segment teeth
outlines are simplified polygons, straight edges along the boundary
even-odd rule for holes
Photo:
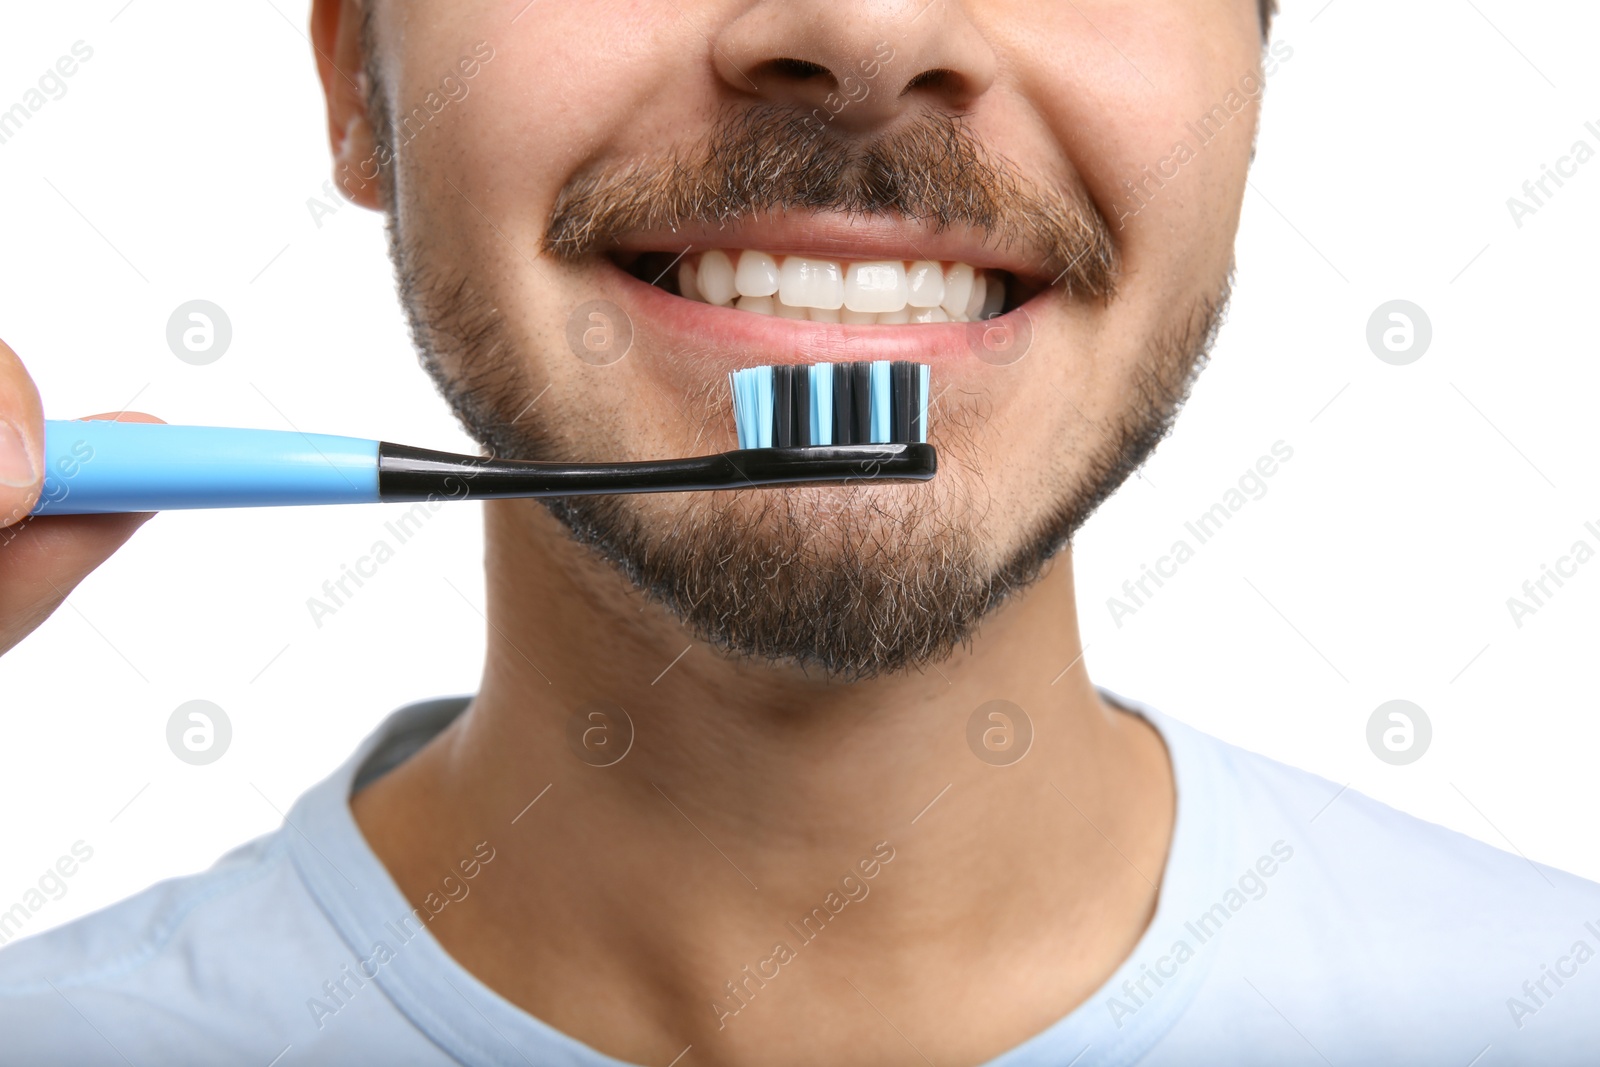
[[[970,295],[963,312],[963,317],[968,321],[978,318],[986,299],[987,281],[984,275],[976,273]]]
[[[957,262],[952,264],[944,273],[944,293],[940,305],[949,314],[964,314],[971,295],[975,274],[974,269],[969,265]]]
[[[901,261],[867,261],[851,263],[846,274],[843,293],[844,306],[852,311],[880,313],[898,311],[907,305],[908,288],[905,269]]]
[[[907,303],[916,308],[925,308],[939,306],[944,298],[944,272],[940,264],[932,261],[916,261],[907,273],[908,291]]]
[[[744,251],[740,256],[734,278],[734,284],[740,295],[752,297],[769,297],[779,291],[779,272],[777,264],[772,256],[758,251]]]
[[[720,250],[710,250],[700,257],[697,281],[701,292],[707,302],[719,305],[727,305],[733,302],[737,294],[733,264],[725,253]]]
[[[685,260],[680,264],[678,276],[680,294],[686,298],[703,302],[704,298],[698,286],[697,269],[694,263]]]
[[[879,260],[843,261],[793,255],[776,256],[759,250],[712,250],[683,258],[677,270],[677,291],[684,298],[759,314],[824,323],[859,325],[982,321],[1000,312],[1005,305],[1006,285],[1001,275],[958,262]]]
[[[1005,287],[997,280],[990,280],[988,285],[984,303],[978,318],[986,320],[1000,314],[1003,309],[1005,294]]]
[[[837,261],[816,259],[800,256],[787,256],[779,272],[779,297],[786,304],[813,308],[838,309],[844,304],[844,288],[841,267]]]

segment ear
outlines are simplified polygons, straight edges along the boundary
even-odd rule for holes
[[[367,98],[368,83],[362,37],[363,9],[361,0],[314,0],[311,18],[311,38],[316,55],[317,68],[326,99],[335,184],[353,203],[375,210],[384,210],[379,170],[391,162],[380,158]]]

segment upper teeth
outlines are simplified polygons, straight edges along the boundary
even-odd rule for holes
[[[678,269],[678,291],[686,298],[752,312],[819,321],[853,323],[963,322],[988,318],[1002,310],[1006,284],[998,274],[958,262],[881,260],[844,261],[794,255],[776,257],[757,250],[712,250],[682,259]]]

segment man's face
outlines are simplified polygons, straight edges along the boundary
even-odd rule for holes
[[[387,195],[401,285],[426,362],[470,430],[499,456],[593,460],[671,459],[735,447],[725,376],[736,367],[794,361],[904,359],[931,363],[930,441],[940,450],[940,472],[932,483],[576,499],[551,510],[707,637],[735,651],[861,677],[944,654],[1044,562],[1159,439],[1187,388],[1223,305],[1261,86],[1257,0],[918,0],[840,4],[809,0],[641,0],[576,4],[539,0],[372,0],[367,36],[376,140],[351,137],[339,180],[348,190]],[[761,280],[774,269],[795,301],[779,315]],[[897,301],[905,271],[903,310],[853,313],[848,306]],[[728,267],[749,295],[728,301]]]

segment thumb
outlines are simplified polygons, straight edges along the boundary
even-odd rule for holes
[[[5,342],[0,341],[0,527],[9,526],[26,518],[37,500],[40,491],[43,447],[43,412],[37,389],[20,360]]]

